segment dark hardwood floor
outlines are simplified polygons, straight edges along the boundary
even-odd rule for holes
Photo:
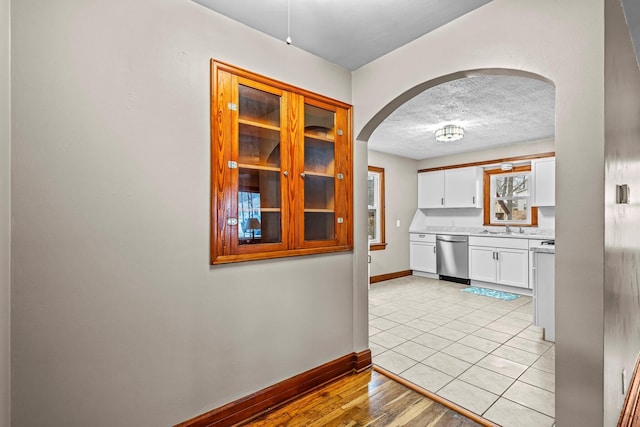
[[[243,425],[246,426],[306,426],[398,426],[443,427],[472,427],[481,425],[375,371],[368,370],[359,374],[348,376],[298,399],[281,408]]]

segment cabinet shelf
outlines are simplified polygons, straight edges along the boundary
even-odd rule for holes
[[[276,207],[272,208],[266,207],[262,207],[257,209],[253,208],[242,209],[240,208],[239,207],[238,212],[253,212],[257,210],[261,212],[281,212],[281,209]]]
[[[239,118],[238,121],[239,124],[265,129],[277,131],[281,131],[279,126],[275,126],[267,123],[261,122],[254,120],[242,118]]]
[[[314,133],[305,132],[304,135],[305,138],[308,138],[320,141],[332,143],[336,140],[333,136],[325,136]]]
[[[256,127],[251,125],[240,123],[238,129],[239,133],[238,140],[238,163],[276,167],[280,167],[280,142],[281,136],[279,131],[268,127]]]
[[[252,87],[249,85],[240,84],[238,87],[238,109],[239,119],[255,123],[259,126],[262,125],[280,127],[280,120],[281,97],[279,94],[263,90],[267,87]]]
[[[307,213],[333,213],[336,212],[332,209],[304,209],[304,212]]]
[[[334,175],[332,174],[322,173],[309,171],[305,171],[305,174],[308,176],[312,176],[328,178],[334,178]]]
[[[269,171],[278,172],[281,170],[279,167],[275,167],[260,165],[248,164],[240,163],[239,162],[238,167],[246,169],[255,170]]]

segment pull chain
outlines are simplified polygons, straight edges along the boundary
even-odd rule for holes
[[[286,43],[289,45],[291,45],[292,41],[290,35],[290,0],[287,0],[287,34]]]

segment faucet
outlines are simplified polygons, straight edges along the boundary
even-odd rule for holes
[[[524,229],[521,227],[519,227],[519,232],[520,234],[524,234]]]
[[[506,224],[506,234],[511,234],[511,228],[509,224]]]

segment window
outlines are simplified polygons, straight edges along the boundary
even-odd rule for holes
[[[382,250],[386,248],[385,237],[384,193],[384,168],[369,166],[368,169],[368,234],[370,250]]]
[[[484,225],[508,225],[533,226],[537,225],[537,208],[531,206],[531,167],[528,165],[516,167],[511,170],[505,171],[501,169],[484,170],[484,208]]]

